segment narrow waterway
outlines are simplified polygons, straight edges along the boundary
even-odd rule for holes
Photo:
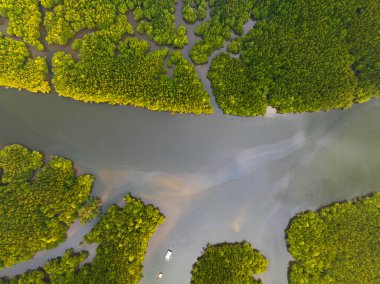
[[[159,207],[166,216],[166,222],[160,227],[151,240],[144,264],[144,277],[141,283],[154,283],[154,276],[158,270],[163,270],[165,274],[161,282],[169,284],[189,283],[191,267],[207,242],[234,241],[248,240],[268,258],[270,263],[268,271],[261,276],[265,283],[286,283],[287,263],[289,259],[284,240],[284,231],[290,218],[300,210],[316,208],[321,205],[378,190],[380,182],[378,167],[380,156],[377,142],[380,136],[380,101],[376,100],[345,111],[334,111],[311,114],[285,115],[268,118],[241,118],[224,116],[219,113],[210,116],[174,115],[132,108],[80,103],[54,95],[37,95],[0,88],[0,145],[20,143],[48,154],[58,154],[72,159],[81,173],[92,173],[96,175],[94,194],[100,196],[105,203],[104,209],[112,203],[118,203],[128,191]],[[83,236],[91,229],[93,223],[84,226],[76,225],[71,228],[68,241],[56,249],[39,253],[34,260],[0,272],[0,275],[13,275],[42,264],[46,259],[60,255],[65,249],[77,246]],[[172,262],[166,263],[163,258],[166,250],[173,245],[175,249]]]

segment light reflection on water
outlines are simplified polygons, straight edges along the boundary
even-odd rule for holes
[[[377,190],[379,185],[378,164],[380,153],[377,149],[380,135],[380,100],[356,106],[349,110],[314,114],[290,115],[278,115],[268,118],[241,118],[222,116],[219,112],[211,116],[171,115],[130,108],[78,103],[52,95],[48,96],[38,96],[12,90],[0,89],[0,144],[20,143],[48,154],[58,154],[72,159],[80,173],[92,173],[96,175],[94,194],[103,198],[103,212],[113,203],[121,204],[122,197],[129,192],[158,207],[166,216],[166,220],[151,239],[144,264],[142,284],[154,283],[154,276],[159,269],[166,273],[160,283],[172,284],[189,283],[191,267],[207,242],[234,241],[248,240],[268,257],[270,264],[267,272],[260,276],[267,283],[286,283],[287,262],[291,259],[285,248],[284,231],[290,218],[300,210],[316,208],[320,205]],[[42,264],[49,258],[61,255],[65,249],[72,247],[80,250],[79,243],[92,226],[94,222],[85,225],[75,224],[70,228],[68,241],[55,249],[39,253],[33,260],[2,271],[0,275],[12,275]],[[173,245],[175,249],[172,262],[166,263],[163,258],[165,251]],[[96,247],[89,247],[93,253]]]

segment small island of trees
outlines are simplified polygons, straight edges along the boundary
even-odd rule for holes
[[[28,271],[11,279],[6,278],[0,279],[0,283],[9,283],[13,284],[20,283],[56,283],[75,284],[94,283],[137,284],[142,276],[142,261],[144,259],[149,240],[159,225],[163,223],[164,217],[158,210],[151,205],[145,205],[142,201],[129,195],[124,198],[125,202],[125,206],[121,208],[113,204],[105,214],[85,238],[85,242],[98,244],[95,257],[91,263],[85,263],[88,253],[83,251],[77,253],[72,250],[67,250],[64,256],[49,261],[43,266],[35,270]]]
[[[310,283],[379,283],[380,253],[380,192],[345,202],[339,202],[322,208],[317,211],[308,211],[297,214],[291,221],[286,232],[286,240],[289,252],[295,260],[290,262],[288,278],[290,284]]]
[[[183,4],[182,13],[184,20],[185,20],[189,23],[193,23],[199,20],[203,20],[206,18],[207,10],[207,5],[206,0],[183,0]]]
[[[262,283],[260,279],[255,279],[252,274],[258,274],[263,272],[266,270],[268,263],[267,259],[257,250],[256,250],[247,242],[244,241],[239,243],[220,243],[212,245],[208,244],[204,249],[203,254],[199,257],[197,261],[193,266],[191,273],[191,284],[208,284],[213,283],[224,284],[237,283],[241,284],[258,283]]]
[[[39,152],[30,150],[23,146],[15,144],[6,146],[0,150],[0,171],[1,175],[0,196],[0,269],[11,266],[22,261],[32,258],[38,251],[55,247],[67,238],[66,232],[82,210],[91,204],[90,214],[82,214],[81,220],[86,221],[90,218],[97,217],[99,203],[92,201],[90,195],[94,180],[93,175],[75,175],[73,165],[71,161],[55,155],[44,166],[43,155]]]

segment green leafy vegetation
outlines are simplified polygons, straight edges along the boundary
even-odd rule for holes
[[[182,13],[183,17],[187,22],[192,23],[193,23],[199,20],[204,20],[206,17],[207,11],[207,7],[206,0],[184,0],[183,3]]]
[[[9,281],[9,279],[5,277],[4,278],[0,278],[0,283],[3,284],[7,283],[14,284],[43,284],[44,282],[44,277],[45,275],[43,271],[39,270],[32,270],[13,278]]]
[[[85,251],[75,255],[72,250],[67,251],[63,257],[48,261],[46,265],[37,270],[31,271],[11,279],[3,279],[4,283],[63,283],[67,284],[88,283],[104,283],[137,284],[142,276],[142,262],[144,259],[149,240],[159,225],[163,223],[164,217],[159,211],[151,205],[146,205],[140,200],[128,195],[124,198],[125,202],[125,207],[121,208],[115,205],[111,206],[106,213],[85,238],[86,242],[98,244],[95,258],[91,263],[87,263],[83,266],[79,267],[84,261],[88,255]]]
[[[212,109],[208,93],[204,91],[195,69],[182,55],[178,50],[170,54],[170,63],[174,65],[173,79],[168,76],[165,69],[164,60],[168,53],[167,49],[150,52],[149,42],[141,41],[134,38],[127,38],[122,42],[116,44],[106,37],[102,37],[97,34],[88,34],[83,39],[74,41],[73,47],[79,51],[79,62],[75,61],[71,55],[60,52],[55,54],[53,58],[53,82],[58,93],[63,96],[87,102],[108,103],[122,105],[132,105],[147,108],[153,110],[160,110],[184,113],[211,113]]]
[[[275,14],[280,7],[281,2],[285,2],[281,0],[269,0],[271,1],[263,0],[254,0],[253,2],[252,17],[256,20],[265,20],[267,19],[274,14]]]
[[[162,1],[150,0],[141,1],[135,0],[127,0],[127,5],[134,8],[134,14],[135,20],[142,19],[137,28],[138,32],[145,34],[159,45],[171,45],[177,48],[181,48],[188,44],[187,31],[186,27],[184,26],[175,27],[175,15],[174,17],[176,0],[160,0]]]
[[[102,205],[101,199],[97,197],[93,197],[84,205],[79,209],[78,214],[79,220],[83,223],[85,223],[90,221],[100,216],[101,212],[101,203]]]
[[[88,255],[88,253],[84,251],[76,253],[71,249],[66,251],[64,255],[55,259],[50,260],[42,267],[36,270],[30,270],[26,272],[11,279],[4,278],[2,283],[0,278],[0,283],[20,284],[33,283],[37,284],[50,283],[74,284],[79,283],[75,281],[77,281],[77,274],[79,267],[79,265],[85,261]]]
[[[0,0],[0,16],[6,17],[10,20],[7,29],[7,33],[24,39],[26,43],[31,45],[35,47],[39,50],[44,50],[44,46],[42,44],[39,40],[40,36],[40,32],[39,32],[41,20],[41,13],[39,9],[39,0]]]
[[[224,53],[217,56],[212,63],[209,70],[208,77],[212,85],[213,92],[215,96],[217,104],[222,108],[224,113],[230,115],[251,116],[264,115],[268,104],[266,98],[265,90],[258,91],[258,82],[251,79],[249,75],[249,69],[240,59],[231,57],[227,54]]]
[[[88,255],[88,253],[84,251],[75,254],[73,250],[67,250],[63,256],[63,257],[50,260],[43,266],[43,269],[48,276],[50,283],[76,283],[76,273],[79,265],[85,261]]]
[[[133,28],[127,20],[126,15],[118,14],[115,5],[106,0],[101,4],[97,1],[65,1],[65,2],[54,7],[54,12],[47,10],[44,22],[47,32],[46,40],[50,44],[58,44],[63,45],[67,44],[68,40],[75,36],[77,32],[85,28],[90,29],[97,29],[100,31],[106,30],[110,31],[114,34],[119,34],[120,38],[123,33],[133,34],[134,32]]]
[[[349,0],[328,2],[295,0],[296,1],[283,1],[276,6],[277,0],[268,5],[268,1],[255,1],[263,11],[254,10],[253,14],[262,19],[249,33],[236,43],[232,43],[229,51],[236,53],[241,52],[239,59],[228,59],[224,53],[216,57],[209,74],[216,98],[225,112],[241,116],[263,114],[258,110],[262,109],[263,97],[267,98],[268,104],[277,109],[279,113],[328,110],[338,108],[345,109],[351,106],[353,102],[363,102],[378,96],[380,92],[380,33],[380,2],[376,0],[362,1]],[[237,65],[244,69],[244,75],[240,79],[234,76]],[[234,101],[245,102],[252,101],[255,96],[257,104],[239,104]],[[239,82],[232,82],[232,78],[237,79]],[[247,86],[247,81],[251,82],[251,86]]]
[[[186,27],[182,26],[176,28],[174,15],[175,9],[175,0],[170,0],[156,1],[150,0],[146,1],[128,0],[105,0],[67,1],[54,1],[58,3],[52,3],[52,1],[45,1],[43,5],[53,10],[47,11],[44,23],[47,30],[47,42],[63,45],[67,43],[76,33],[83,29],[97,30],[110,29],[121,15],[125,18],[125,14],[128,10],[133,11],[135,20],[141,20],[137,28],[138,33],[145,34],[159,45],[170,45],[181,48],[188,43]],[[122,22],[128,26],[128,33],[133,34],[134,32],[132,27],[126,20]]]
[[[85,238],[88,243],[97,243],[98,245],[96,256],[90,265],[85,265],[81,270],[79,274],[79,283],[118,283],[123,284],[134,283],[138,283],[142,275],[142,262],[144,259],[149,240],[159,225],[163,223],[164,217],[159,211],[151,205],[146,205],[140,200],[128,195],[124,198],[125,202],[125,207],[121,208],[115,205],[111,206],[102,218]]]
[[[59,3],[63,2],[61,1],[63,0],[40,0],[41,5],[46,8],[50,9],[52,8]]]
[[[336,203],[316,211],[308,211],[297,214],[290,222],[286,235],[288,250],[295,260],[290,263],[288,279],[290,283],[379,283],[380,251],[380,192],[369,196],[346,202]]]
[[[239,243],[221,243],[213,245],[207,245],[202,255],[193,266],[192,273],[191,284],[201,284],[218,283],[222,284],[233,283],[245,284],[254,283],[262,283],[260,279],[255,279],[252,274],[258,274],[265,271],[268,264],[267,259],[258,251],[252,248],[250,244],[246,242]]]
[[[37,57],[33,59],[29,57],[29,53],[28,49],[24,43],[4,36],[0,32],[0,86],[22,89],[26,89],[31,92],[38,92],[47,93],[51,90],[47,80],[48,70],[47,64],[45,58]]]
[[[44,283],[58,283],[73,284],[77,283],[76,275],[79,265],[84,262],[88,255],[88,253],[84,251],[76,253],[71,249],[67,250],[63,256],[49,261],[42,267],[37,270],[29,271],[21,275],[15,277],[10,280],[4,279],[4,283],[16,284],[31,283],[41,284]]]
[[[235,55],[237,55],[241,52],[242,46],[242,42],[241,38],[237,37],[239,38],[233,38],[230,43],[231,44],[227,47],[227,51]]]
[[[204,64],[208,62],[208,57],[216,50],[223,47],[225,43],[225,41],[231,38],[231,33],[232,31],[241,36],[243,32],[243,26],[250,18],[253,5],[253,0],[232,0],[228,1],[220,0],[215,0],[213,1],[209,1],[210,6],[212,7],[211,12],[211,19],[208,20],[200,25],[195,31],[196,35],[201,36],[202,40],[198,41],[193,47],[190,52],[191,59],[197,64]]]
[[[15,144],[3,148],[0,152],[0,170],[1,174],[0,195],[0,268],[12,266],[17,263],[31,258],[40,250],[53,248],[66,239],[66,233],[69,227],[78,216],[78,210],[87,203],[90,194],[94,179],[91,175],[75,176],[72,161],[54,155],[44,167],[42,154],[36,151],[31,151],[20,145]]]
[[[190,24],[206,18],[207,2],[210,7],[210,18],[198,26],[194,32],[202,38],[190,50],[190,57],[194,64],[206,64],[211,54],[231,40],[226,53],[219,54],[213,61],[208,74],[217,102],[226,114],[245,116],[263,115],[268,105],[276,109],[278,113],[301,112],[313,112],[348,108],[355,102],[362,103],[380,95],[380,2],[376,0],[361,1],[351,0],[334,1],[272,0],[183,0],[182,17]],[[126,17],[132,13],[137,25],[137,32],[145,35],[159,45],[165,45],[169,48],[183,48],[188,42],[186,26],[175,26],[176,0],[86,0],[82,1],[66,0],[0,0],[0,15],[9,18],[8,33],[20,37],[28,44],[42,50],[43,46],[39,41],[41,16],[40,5],[45,12],[44,23],[47,33],[46,39],[49,44],[66,45],[80,30],[87,29],[90,34],[72,43],[72,48],[79,53],[79,61],[61,52],[56,53],[52,63],[55,74],[53,81],[60,95],[83,101],[137,106],[150,109],[184,113],[212,113],[211,105],[193,65],[176,52],[170,53],[173,60],[167,57],[169,53],[167,48],[150,52],[147,42],[130,38],[136,32]],[[0,85],[46,93],[51,90],[47,81],[48,69],[45,59],[40,57],[31,58],[26,45],[11,39],[0,37]],[[256,26],[243,36],[243,25],[250,19],[258,20]]]

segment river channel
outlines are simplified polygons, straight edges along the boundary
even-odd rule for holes
[[[286,249],[284,231],[291,217],[301,210],[315,209],[322,205],[377,191],[380,184],[378,143],[380,136],[380,100],[375,100],[344,111],[337,110],[312,114],[271,115],[267,117],[245,118],[226,116],[216,107],[214,114],[209,116],[177,115],[134,108],[99,104],[87,104],[59,97],[55,94],[37,95],[22,91],[0,88],[0,147],[13,143],[18,143],[43,152],[48,155],[57,154],[73,160],[79,174],[92,172],[96,177],[94,195],[101,197],[104,203],[103,212],[112,203],[122,204],[122,197],[129,192],[158,207],[167,217],[150,241],[144,264],[142,284],[156,283],[154,277],[158,271],[164,271],[164,276],[159,282],[165,284],[189,284],[191,267],[207,243],[247,240],[270,260],[268,270],[260,276],[265,284],[287,283],[287,265],[291,258]],[[55,249],[38,253],[33,260],[0,271],[0,276],[11,276],[42,265],[47,259],[59,256],[68,248],[87,249],[94,255],[94,247],[78,246],[83,237],[94,226],[95,221],[85,225],[75,224],[70,228],[68,240]],[[206,89],[211,93],[209,83],[206,77],[208,66],[196,67]],[[166,250],[173,247],[174,251],[172,262],[165,262],[164,257]]]
[[[378,141],[380,136],[380,100],[375,100],[344,111],[339,110],[314,114],[281,115],[263,118],[243,118],[224,116],[218,112],[212,116],[174,115],[134,108],[80,103],[54,95],[38,95],[2,88],[0,92],[0,145],[19,143],[49,154],[58,154],[73,160],[80,173],[93,173],[96,177],[94,194],[101,197],[104,202],[104,211],[111,203],[119,203],[124,195],[129,192],[158,207],[166,216],[166,221],[157,231],[151,239],[144,264],[142,284],[155,283],[154,276],[158,270],[164,271],[164,278],[159,282],[170,284],[189,283],[191,267],[206,244],[224,241],[249,241],[269,259],[268,271],[260,275],[265,283],[286,283],[287,264],[290,258],[286,250],[284,232],[289,220],[296,212],[378,190],[380,182]],[[94,223],[86,225],[75,225],[69,230],[69,240],[54,250],[39,253],[33,260],[2,271],[0,275],[13,275],[42,264],[49,258],[61,255],[65,249],[72,247],[79,248],[78,244]],[[168,263],[164,261],[164,253],[173,245],[174,249],[173,260]]]

